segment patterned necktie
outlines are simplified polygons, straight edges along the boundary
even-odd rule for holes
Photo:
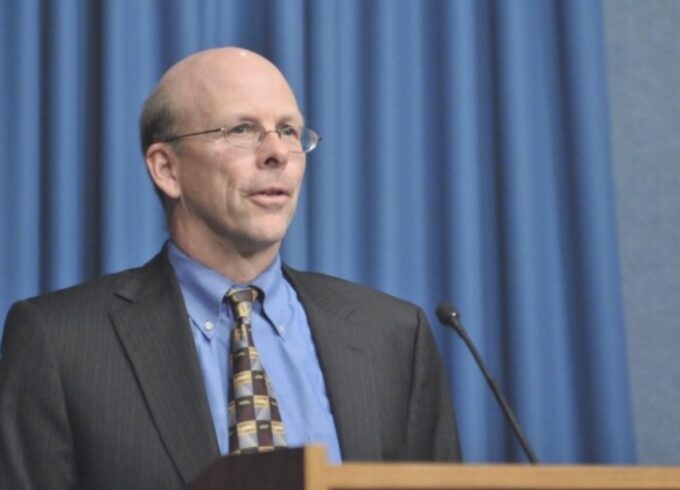
[[[263,452],[287,446],[278,406],[270,381],[263,368],[252,339],[251,324],[251,315],[253,303],[257,298],[258,290],[250,287],[232,289],[226,294],[236,318],[236,325],[232,333],[230,355],[231,377],[229,385],[229,403],[228,407],[229,427],[229,442],[230,454],[239,454]]]

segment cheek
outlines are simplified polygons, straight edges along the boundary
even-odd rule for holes
[[[222,172],[216,171],[208,172],[204,170],[194,174],[183,182],[183,200],[186,206],[194,213],[207,217],[212,215],[212,219],[217,219],[221,215],[223,220],[231,215],[236,215],[241,207],[236,189],[234,188],[232,180],[227,178]]]
[[[223,173],[218,176],[215,176],[212,185],[215,192],[214,198],[216,202],[214,204],[224,210],[227,216],[231,216],[236,217],[247,213],[247,201],[242,190],[245,184],[239,176],[232,173]]]
[[[297,189],[298,193],[302,185],[304,177],[306,165],[304,161],[300,165],[296,166],[292,175],[292,179],[293,179]]]

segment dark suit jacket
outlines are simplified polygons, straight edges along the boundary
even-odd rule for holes
[[[0,489],[23,490],[97,489],[145,490],[181,488],[219,454],[203,382],[183,300],[167,256],[162,252],[145,266],[95,279],[85,284],[15,304],[8,315],[0,362]],[[285,268],[285,273],[299,294],[309,320],[326,383],[344,460],[454,460],[460,457],[452,405],[425,316],[420,309],[390,296],[334,278]]]

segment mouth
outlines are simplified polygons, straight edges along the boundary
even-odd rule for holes
[[[256,204],[263,207],[270,208],[278,207],[284,205],[290,198],[291,194],[286,188],[279,186],[270,186],[265,188],[255,190],[249,194],[249,198]]]
[[[253,196],[279,197],[280,196],[289,196],[290,194],[287,189],[277,186],[273,186],[262,189],[256,191],[251,194]]]

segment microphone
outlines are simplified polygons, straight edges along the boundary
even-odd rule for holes
[[[472,354],[493,394],[500,405],[504,415],[510,424],[523,450],[531,464],[538,464],[538,460],[523,433],[510,407],[485,365],[478,351],[461,323],[459,314],[455,307],[448,303],[442,303],[436,309],[436,315],[440,322],[445,326],[453,329],[462,339]]]

